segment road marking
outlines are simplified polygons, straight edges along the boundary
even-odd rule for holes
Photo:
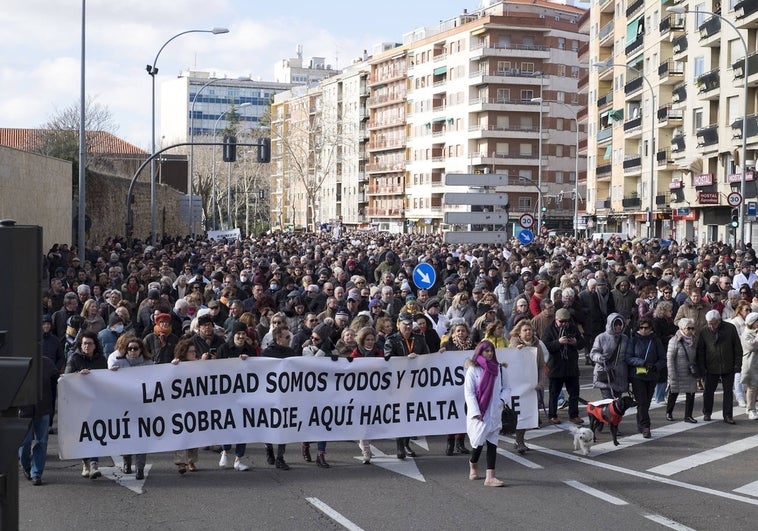
[[[614,505],[628,505],[628,502],[599,490],[574,480],[566,480],[564,483],[587,494],[598,498]]]
[[[745,494],[758,497],[758,481],[750,483],[736,489],[733,491],[738,493]]]
[[[497,453],[502,456],[526,467],[532,469],[543,469],[544,467],[527,459],[520,455],[515,453],[510,452],[500,448],[497,448]]]
[[[695,531],[694,529],[663,516],[654,514],[643,514],[642,516],[654,522],[674,530],[681,531]]]
[[[620,446],[614,446],[612,441],[594,445],[592,448],[593,455],[597,456],[630,447],[635,445],[653,441],[659,439],[701,427],[709,423],[703,422],[701,415],[697,424],[693,424],[682,422],[668,423],[651,430],[652,438],[648,439],[644,439],[641,434],[637,434],[619,438]],[[629,418],[630,422],[620,424],[620,429],[635,429],[633,418]],[[715,413],[711,416],[714,420],[721,420],[721,413]],[[604,433],[610,432],[606,425]]]
[[[314,497],[306,497],[305,499],[314,506],[333,520],[349,530],[354,531],[364,531],[361,527],[349,520],[338,512],[322,501]]]
[[[371,464],[395,473],[403,475],[407,477],[421,482],[425,482],[425,478],[418,468],[413,458],[408,457],[402,461],[393,455],[391,456],[386,454],[371,444],[370,448],[372,453]],[[363,456],[354,458],[362,461]]]
[[[411,438],[410,442],[415,444],[422,448],[428,452],[429,450],[429,446],[427,438],[424,436],[420,436],[415,439]]]
[[[134,473],[129,475],[123,473],[123,458],[120,456],[110,456],[115,466],[110,466],[98,467],[103,477],[109,479],[126,488],[138,494],[144,494],[144,485],[152,466],[151,464],[146,464],[144,471],[145,480],[137,480]]]
[[[534,445],[533,444],[532,449],[549,455],[597,467],[603,469],[647,480],[690,490],[752,505],[758,506],[758,499],[751,498],[696,485],[664,477],[603,462]]]
[[[750,437],[713,448],[651,468],[646,471],[666,476],[670,476],[690,469],[699,466],[732,456],[742,452],[756,448],[758,445],[758,435]]]

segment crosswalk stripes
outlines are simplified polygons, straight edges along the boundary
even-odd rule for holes
[[[714,448],[709,449],[701,452],[654,467],[647,470],[649,472],[661,475],[670,476],[686,470],[732,456],[745,451],[755,449],[758,444],[758,434]]]

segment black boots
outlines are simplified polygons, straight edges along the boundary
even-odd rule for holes
[[[123,458],[123,470],[125,474],[131,474],[132,472],[132,456],[130,455],[124,455]]]
[[[273,445],[269,443],[265,444],[266,458],[268,464],[270,465],[274,465],[275,463],[275,459],[273,451]]]
[[[318,467],[325,468],[330,468],[330,465],[326,462],[325,457],[325,452],[321,451],[319,451],[316,461]]]
[[[455,437],[448,437],[446,446],[445,455],[450,456],[452,456],[454,452],[455,446]]]
[[[277,453],[276,458],[274,463],[276,468],[281,470],[285,470],[285,471],[290,469],[289,465],[284,461],[284,456],[286,445],[284,444],[278,444],[277,447]]]
[[[406,458],[405,446],[404,442],[404,438],[396,438],[396,454],[397,458],[402,460]]]
[[[302,450],[302,454],[304,461],[309,463],[312,462],[312,458],[310,452],[310,443],[302,443],[301,446]]]
[[[465,439],[462,437],[458,438],[456,438],[455,443],[455,449],[458,453],[466,455],[471,453],[470,452],[465,446]]]

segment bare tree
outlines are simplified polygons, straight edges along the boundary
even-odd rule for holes
[[[318,109],[318,101],[311,104],[316,106],[317,111],[314,116],[305,115],[299,120],[291,120],[286,131],[272,131],[277,136],[282,148],[283,163],[290,179],[306,194],[306,225],[309,230],[315,230],[316,202],[325,180],[335,166],[342,135],[340,122],[336,120],[325,120]]]
[[[80,104],[78,100],[68,107],[56,111],[46,124],[42,126],[42,131],[37,151],[41,154],[71,161],[78,169],[79,153]],[[107,140],[105,133],[115,134],[118,128],[115,124],[111,113],[108,107],[97,103],[93,97],[87,97],[85,104],[85,148],[87,155],[85,166],[89,167],[97,163],[104,150],[104,144]]]

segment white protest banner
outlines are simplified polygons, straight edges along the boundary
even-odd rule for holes
[[[465,431],[463,384],[464,376],[463,360],[473,354],[468,351],[425,355],[414,358],[360,358],[355,360],[305,357],[281,359],[259,358],[200,361],[126,368],[117,371],[95,370],[86,375],[69,373],[60,379],[58,389],[59,448],[62,459],[108,455],[158,452],[220,444],[263,442],[276,443],[391,438],[403,436],[461,433]]]
[[[539,419],[538,402],[538,394],[534,387],[538,381],[537,352],[536,347],[526,347],[519,349],[514,348],[500,349],[496,350],[497,361],[509,364],[503,372],[503,385],[511,389],[511,401],[509,405],[517,415],[518,420],[517,429],[530,429],[537,428]]]
[[[234,240],[241,240],[241,231],[238,227],[234,229],[226,230],[212,230],[207,232],[208,239],[213,240],[219,240],[223,239]]]

